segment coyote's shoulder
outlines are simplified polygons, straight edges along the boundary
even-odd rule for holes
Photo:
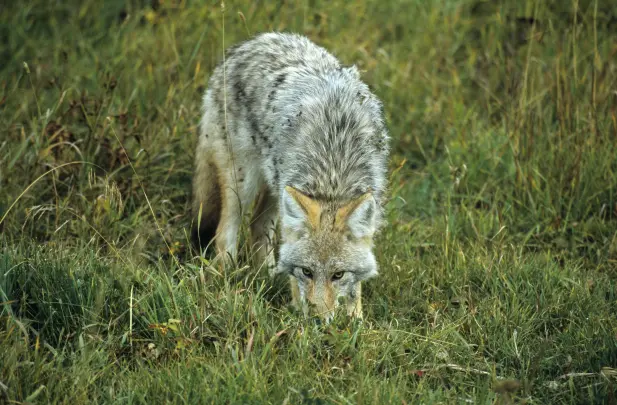
[[[253,221],[256,247],[262,248],[273,232],[256,228],[271,228],[279,216],[282,220],[283,240],[281,254],[285,251],[285,240],[301,239],[303,225],[314,225],[331,215],[334,222],[337,217],[348,229],[346,219],[340,216],[342,207],[346,207],[349,218],[364,212],[370,233],[362,238],[371,237],[382,221],[382,202],[386,181],[385,174],[388,155],[388,137],[384,121],[382,104],[362,81],[355,66],[345,67],[332,55],[306,38],[295,34],[268,33],[259,35],[229,49],[224,60],[213,72],[205,95],[194,182],[194,209],[201,212],[201,231],[216,237],[218,250],[235,256],[238,228],[242,214],[260,193],[256,211],[260,216]],[[362,200],[370,201],[370,207],[349,208],[351,203]],[[288,232],[290,224],[297,224],[294,232]],[[307,217],[311,212],[320,218]],[[294,203],[300,211],[294,213]],[[293,220],[295,213],[302,217]]]
[[[211,79],[214,105],[209,108],[226,108],[230,135],[238,137],[238,148],[255,150],[263,158],[268,182],[280,190],[284,184],[293,184],[314,196],[330,198],[349,198],[360,194],[370,187],[378,198],[384,185],[383,172],[386,155],[386,136],[381,104],[360,79],[356,67],[343,67],[335,57],[300,35],[267,33],[233,48],[228,52],[224,70],[221,64]]]

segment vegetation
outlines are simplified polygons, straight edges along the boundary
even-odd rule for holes
[[[617,403],[617,41],[617,6],[609,0],[536,1],[412,0],[215,2],[110,0],[31,1],[2,4],[0,17],[0,403],[241,403],[245,404],[524,403],[532,404]],[[242,263],[228,275],[190,249],[190,184],[201,99],[210,73],[226,47],[268,29],[302,32],[363,72],[363,77],[384,101],[393,140],[388,226],[380,236],[377,249],[382,274],[365,285],[363,324],[340,317],[327,327],[304,319],[288,307],[290,295],[284,280],[274,280]]]

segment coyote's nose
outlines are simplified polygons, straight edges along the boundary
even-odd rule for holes
[[[333,317],[331,313],[329,313],[324,315],[318,316],[313,318],[313,320],[317,326],[327,325],[332,321]]]
[[[334,305],[330,307],[326,305],[315,305],[313,308],[312,315],[314,315],[316,319],[320,320],[317,322],[328,324],[333,318]]]

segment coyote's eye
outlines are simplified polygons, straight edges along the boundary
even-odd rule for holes
[[[313,274],[310,269],[305,268],[301,268],[303,275],[308,278],[313,278]]]
[[[332,275],[332,280],[334,281],[339,280],[343,277],[345,272],[344,271],[340,271],[335,273]]]

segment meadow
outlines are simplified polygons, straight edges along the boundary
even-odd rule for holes
[[[446,0],[270,1],[94,0],[4,2],[0,10],[0,404],[182,404],[617,404],[617,30],[617,5],[610,0],[518,1]],[[257,33],[271,30],[300,32],[362,71],[363,78],[384,103],[392,140],[387,224],[376,242],[381,274],[364,285],[364,323],[338,317],[328,326],[307,320],[291,308],[287,283],[240,261],[235,270],[223,272],[189,244],[191,180],[202,93],[224,49]]]

